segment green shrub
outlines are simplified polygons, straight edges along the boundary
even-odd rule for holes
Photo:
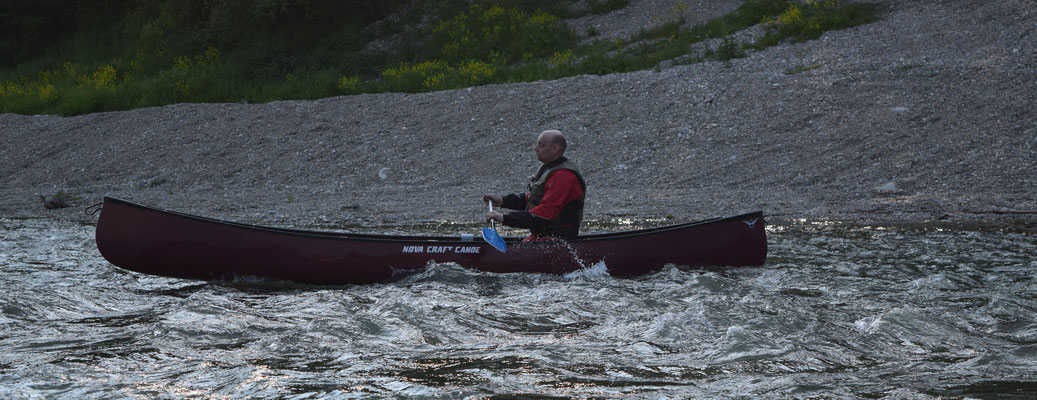
[[[529,13],[517,8],[506,8],[496,5],[486,7],[474,2],[467,9],[446,20],[436,23],[429,32],[428,41],[422,46],[435,52],[422,54],[424,60],[441,59],[452,65],[458,65],[469,60],[497,63],[511,64],[545,57],[556,51],[568,48],[575,42],[575,36],[564,24],[558,16],[541,11]]]
[[[678,59],[683,63],[710,60],[726,61],[784,41],[807,41],[829,31],[867,23],[876,19],[872,7],[859,3],[842,5],[834,0],[819,1],[747,0],[734,12],[689,28],[683,24],[687,8],[678,0],[669,21],[626,40],[597,40],[582,45],[563,20],[580,16],[570,10],[571,2],[540,0],[448,0],[412,3],[395,19],[364,29],[377,13],[356,3],[333,0],[171,0],[154,3],[125,0],[111,0],[122,9],[84,10],[86,2],[39,1],[0,10],[1,33],[52,27],[46,15],[67,23],[41,41],[22,31],[0,39],[0,49],[20,61],[16,66],[0,66],[0,112],[78,114],[189,102],[262,102],[285,99],[313,99],[344,94],[435,91],[484,84],[554,79],[581,74],[606,74],[656,68],[661,61]],[[366,44],[378,36],[400,35],[396,52],[365,51]],[[754,43],[737,43],[728,36],[762,22],[766,34]],[[627,1],[599,0],[587,2],[586,13],[627,7]],[[722,37],[721,44],[702,55],[687,55],[695,43]],[[372,1],[384,12],[403,1]],[[598,36],[592,28],[586,36]],[[19,40],[37,47],[26,48]]]
[[[826,31],[860,25],[875,21],[877,18],[869,5],[857,3],[842,6],[837,0],[808,0],[803,4],[789,3],[782,12],[773,16],[769,14],[763,18],[762,23],[766,30],[766,35],[755,44],[755,48],[762,48],[774,45],[784,40],[799,42],[818,38]]]

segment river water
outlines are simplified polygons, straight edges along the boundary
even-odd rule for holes
[[[861,226],[824,223],[768,227],[770,250],[767,264],[758,268],[708,269],[673,266],[633,280],[608,277],[601,264],[566,276],[530,274],[491,275],[445,264],[386,283],[362,286],[317,287],[270,281],[200,282],[140,275],[115,268],[97,254],[91,226],[60,225],[49,221],[0,219],[0,399],[160,398],[598,398],[682,399],[687,398],[1037,398],[1037,234],[1013,231]]]

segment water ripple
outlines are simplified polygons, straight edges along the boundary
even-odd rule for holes
[[[104,261],[93,246],[91,226],[61,226],[41,220],[0,220],[0,282],[0,398],[344,398],[403,397],[678,398],[717,397],[930,398],[935,396],[1025,398],[1037,395],[1037,260],[1037,238],[1026,233],[808,224],[770,228],[771,256],[764,267],[731,269],[670,266],[647,276],[618,279],[607,275],[607,265],[596,265],[562,276],[531,274],[487,274],[451,264],[432,264],[424,271],[402,275],[389,282],[364,286],[319,287],[252,279],[210,283],[148,276],[117,269]]]

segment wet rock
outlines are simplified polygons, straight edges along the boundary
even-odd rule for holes
[[[899,189],[894,181],[890,181],[883,184],[872,188],[872,191],[877,194],[884,195],[888,195],[896,193]]]

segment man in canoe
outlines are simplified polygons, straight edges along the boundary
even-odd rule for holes
[[[490,211],[486,215],[486,221],[495,220],[507,226],[530,229],[531,235],[524,240],[529,241],[564,239],[572,239],[577,237],[583,214],[586,184],[576,165],[564,156],[567,145],[564,135],[558,130],[546,130],[539,135],[533,150],[543,164],[530,180],[527,193],[503,195],[495,194],[483,194],[483,201],[492,201],[495,206],[521,211],[504,214]]]

